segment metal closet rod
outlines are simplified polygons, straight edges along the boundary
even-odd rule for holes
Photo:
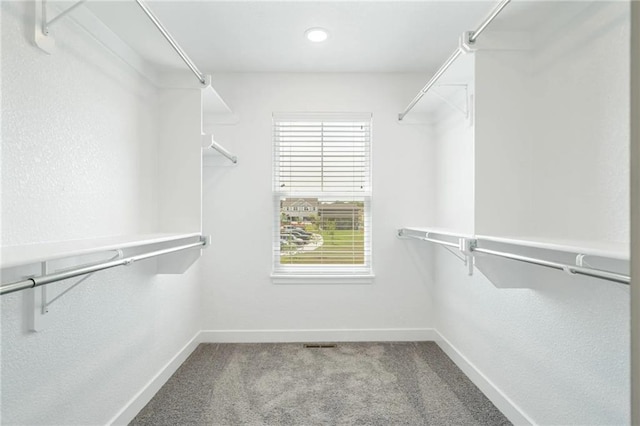
[[[115,260],[103,262],[98,264],[76,268],[60,272],[44,275],[6,284],[0,285],[0,295],[6,294],[30,288],[33,288],[59,281],[75,277],[92,273],[98,271],[131,264],[138,261],[194,248],[205,246],[207,245],[207,239],[203,238],[198,242],[165,249],[159,250]]]
[[[508,259],[564,271],[571,274],[578,274],[598,278],[623,284],[630,284],[630,276],[613,272],[593,268],[589,268],[573,265],[550,261],[516,254],[477,247],[477,239],[471,239],[472,243],[469,248],[469,251]],[[403,238],[408,238],[426,241],[445,246],[459,248],[459,244],[454,243],[447,241],[434,239],[432,238],[406,234],[401,229],[398,235]],[[459,238],[466,238],[461,236]]]
[[[583,267],[555,262],[503,252],[475,247],[471,247],[471,251],[504,258],[554,269],[561,270],[571,274],[578,274],[612,281],[623,284],[630,284],[630,276],[603,270]]]
[[[436,82],[464,51],[460,46],[459,46],[438,70],[404,110],[403,112],[399,113],[398,120],[403,120],[406,115],[412,110],[419,101],[431,88]],[[476,30],[471,32],[468,40],[470,43],[474,43],[478,37],[498,15],[511,0],[502,0],[482,22],[477,28]]]
[[[232,154],[227,150],[219,144],[212,139],[210,144],[208,148],[213,149],[217,151],[224,156],[229,159],[232,163],[236,164],[238,160],[236,156]]]
[[[204,75],[197,67],[177,42],[155,15],[142,0],[135,0],[136,2],[153,23],[190,69],[196,76],[202,85],[206,85],[206,79]]]
[[[407,238],[416,239],[422,241],[426,241],[441,245],[455,248],[459,248],[459,244],[451,242],[440,240],[435,239],[428,237],[423,237],[412,235],[405,235],[401,230],[398,235],[403,238]]]

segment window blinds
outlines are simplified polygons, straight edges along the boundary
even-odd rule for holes
[[[274,138],[275,190],[284,193],[290,192],[366,194],[370,192],[370,162],[371,116],[355,115],[325,116],[310,116],[304,115],[296,118],[291,116],[274,116]]]
[[[274,232],[274,272],[315,275],[338,274],[367,274],[371,272],[371,220],[370,213],[371,179],[371,114],[274,114],[273,129],[274,211],[275,215]]]

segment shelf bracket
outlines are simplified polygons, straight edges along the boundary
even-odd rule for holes
[[[587,255],[583,254],[578,254],[577,253],[575,262],[576,266],[583,267],[592,267],[586,260]]]
[[[47,290],[46,285],[42,287],[28,289],[27,306],[27,312],[28,330],[35,332],[42,330],[45,326],[46,321],[44,305],[44,300],[46,300],[47,294]],[[41,262],[41,275],[47,275],[49,272],[49,262]]]
[[[80,279],[50,300],[44,298],[42,306],[42,313],[45,314],[48,312],[48,307],[63,296],[83,282],[95,274],[91,273],[81,277]],[[108,261],[124,258],[123,250],[116,250],[116,255],[108,259]],[[58,272],[62,272],[65,270],[55,271]],[[44,285],[42,288],[46,288]]]
[[[465,251],[468,246],[467,241],[471,241],[465,238],[459,238],[458,243],[458,249],[457,251],[453,249],[446,245],[441,246],[448,251],[465,264],[469,269],[469,275],[473,275],[473,257],[469,251]],[[429,239],[431,237],[429,232],[425,232],[425,238]],[[398,234],[399,238],[403,236],[402,229]]]
[[[52,54],[55,49],[55,41],[50,34],[50,27],[62,18],[66,16],[75,9],[87,1],[88,0],[80,0],[51,19],[48,18],[47,0],[34,0],[35,10],[35,19],[34,38],[37,46],[48,54]]]
[[[35,19],[34,25],[34,39],[35,43],[40,49],[49,54],[52,54],[55,50],[55,41],[52,37],[48,36],[47,21],[47,11],[46,0],[34,0],[34,5]],[[47,32],[45,34],[45,28]]]
[[[436,87],[461,87],[464,91],[465,103],[463,107],[460,106],[451,101],[438,91],[432,88],[431,92],[452,108],[462,114],[467,121],[470,116],[470,99],[468,85],[469,84],[461,83],[459,84],[441,84]]]
[[[57,21],[69,13],[76,8],[80,6],[88,0],[81,0],[76,3],[60,13],[56,16],[50,20],[47,20],[47,15],[46,4],[47,0],[42,0],[43,7],[42,14],[42,33],[47,36],[49,35],[49,28]]]
[[[465,257],[458,254],[458,252],[446,246],[441,246],[444,248],[464,263],[467,264],[467,261]]]
[[[465,265],[467,266],[467,270],[468,276],[473,276],[474,268],[474,264],[475,258],[473,254],[473,250],[477,245],[477,240],[473,239],[465,238],[459,238],[459,250],[464,254],[465,260]]]
[[[48,290],[48,286],[43,286],[30,289],[31,294],[28,301],[29,307],[29,330],[37,332],[44,328],[46,321],[46,315],[49,311],[49,306],[95,274],[91,273],[81,277],[81,278],[51,299],[49,299]],[[45,261],[41,263],[41,273],[43,276],[51,273],[49,262]],[[118,249],[115,256],[108,259],[108,261],[124,258],[124,254],[122,250]],[[64,272],[66,269],[62,269],[54,272]],[[78,268],[76,266],[72,269]]]

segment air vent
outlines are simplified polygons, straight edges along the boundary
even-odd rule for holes
[[[304,348],[336,348],[337,346],[336,344],[324,343],[320,344],[304,344]]]

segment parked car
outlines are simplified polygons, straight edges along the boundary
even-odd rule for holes
[[[281,234],[280,239],[281,237],[281,241],[285,239],[286,244],[292,244],[301,245],[305,244],[305,241],[291,234]]]
[[[283,228],[284,232],[286,232],[288,233],[293,231],[306,235],[310,237],[312,236],[312,233],[309,232],[303,229],[304,228],[297,227],[290,225],[285,225]]]
[[[295,237],[306,241],[310,239],[311,237],[308,235],[298,231],[297,231],[292,230],[287,232],[289,235],[293,235]]]

